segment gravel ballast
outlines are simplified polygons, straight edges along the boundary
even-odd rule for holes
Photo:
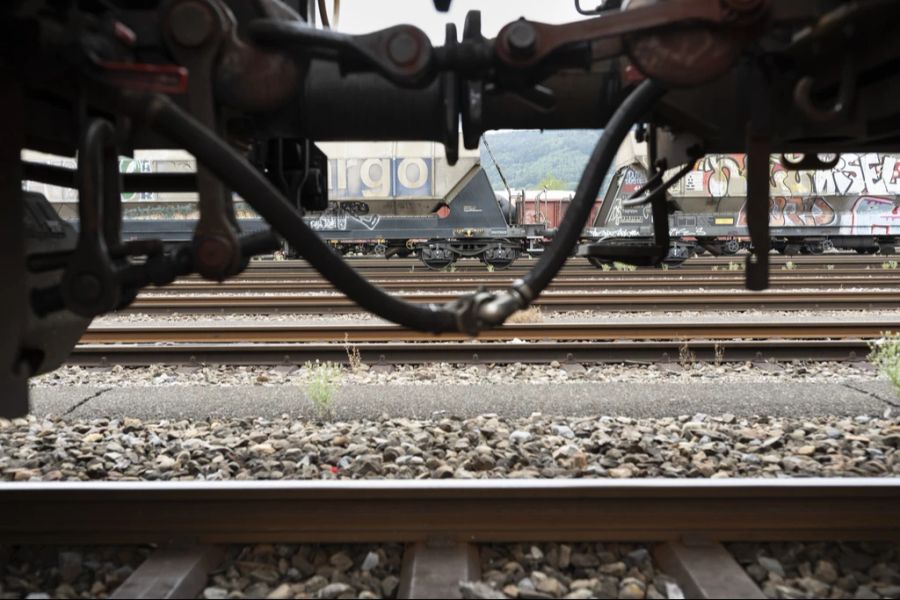
[[[867,416],[799,418],[712,416],[701,415],[651,419],[620,417],[558,418],[537,413],[528,418],[513,419],[487,414],[475,418],[437,417],[430,419],[384,418],[343,422],[319,422],[288,418],[208,418],[203,420],[145,421],[132,418],[64,419],[57,417],[0,420],[0,474],[4,480],[157,480],[435,478],[685,477],[890,476],[900,475],[900,419]]]
[[[900,320],[900,310],[871,308],[862,312],[858,310],[801,309],[781,310],[746,309],[742,310],[640,310],[585,310],[559,311],[543,306],[535,319],[529,319],[524,322],[568,323],[601,322],[620,323],[665,322],[673,319],[703,322],[781,322],[816,321],[833,322],[868,321],[895,322]],[[161,326],[178,324],[211,325],[226,323],[233,325],[267,323],[291,324],[344,325],[382,323],[387,322],[369,313],[337,313],[319,314],[283,312],[252,313],[223,307],[223,313],[195,313],[174,311],[166,314],[132,312],[112,313],[96,318],[94,322],[98,325],[119,325],[136,324]],[[701,289],[685,295],[702,295],[706,291]],[[279,297],[279,293],[267,294],[263,298]],[[470,290],[460,292],[455,295],[470,294]],[[448,301],[453,300],[454,294],[448,294]],[[252,297],[257,294],[236,294]]]
[[[487,598],[612,598],[638,599],[684,598],[683,594],[676,581],[655,569],[649,548],[641,545],[625,544],[592,544],[588,543],[566,544],[537,544],[494,545],[481,547],[482,585],[463,584],[462,589],[464,597]]]
[[[5,546],[0,549],[0,563],[2,567],[2,584],[0,588],[0,598],[27,598],[34,600],[49,598],[105,598],[127,579],[131,574],[152,552],[152,548],[148,546],[62,547],[38,546]]]
[[[373,367],[363,364],[355,370],[341,367],[340,383],[352,385],[462,385],[518,383],[533,384],[580,382],[730,382],[785,381],[830,383],[837,380],[874,381],[880,377],[869,363],[850,363],[810,361],[713,364],[709,363],[611,364],[564,364],[554,361],[549,364],[467,365],[448,363],[433,363],[421,365],[393,365]],[[243,366],[213,365],[192,367],[157,364],[145,367],[91,367],[65,366],[31,380],[31,387],[76,386],[113,387],[191,385],[233,386],[238,385],[306,385],[316,365]]]
[[[768,598],[820,598],[875,599],[900,597],[900,545],[884,543],[773,543],[761,544],[735,543],[728,546],[729,550],[761,588]]]
[[[390,598],[396,597],[403,554],[403,545],[391,544],[381,546],[363,545],[311,545],[260,544],[252,546],[231,547],[223,564],[210,575],[201,597],[212,600],[231,598],[265,598],[276,599],[299,598]]]

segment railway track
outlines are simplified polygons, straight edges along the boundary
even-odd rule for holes
[[[868,355],[870,342],[889,330],[900,330],[900,323],[872,322],[803,322],[793,323],[692,323],[650,322],[628,323],[549,323],[508,325],[484,333],[477,342],[458,334],[434,336],[383,324],[292,325],[288,324],[240,324],[143,326],[95,325],[88,330],[70,358],[70,364],[91,365],[142,365],[163,362],[169,364],[301,364],[312,359],[346,363],[351,345],[367,364],[419,364],[433,362],[474,363],[547,363],[555,360],[563,363],[680,362],[686,359],[705,361],[824,360],[861,361]]]
[[[543,294],[534,304],[544,309],[558,311],[595,310],[618,311],[704,310],[712,309],[725,310],[749,309],[784,310],[839,309],[900,309],[900,294],[893,291],[756,292],[706,292],[699,294],[647,291],[639,293],[560,292]],[[219,314],[242,313],[265,314],[289,313],[294,314],[327,314],[359,312],[359,307],[345,296],[300,295],[232,295],[220,294],[154,295],[141,295],[122,313],[134,313],[168,315],[173,313],[194,314]],[[408,301],[424,304],[440,304],[452,300],[454,296],[444,293],[401,293],[397,295]]]
[[[481,332],[479,342],[552,341],[569,341],[586,342],[640,340],[755,339],[802,339],[806,340],[869,339],[878,338],[884,331],[900,331],[900,322],[867,321],[853,322],[830,321],[768,322],[665,322],[562,322],[519,324],[508,324]],[[405,329],[395,325],[379,323],[308,324],[272,323],[243,324],[230,322],[210,324],[142,325],[97,324],[90,326],[80,340],[84,344],[171,343],[324,343],[338,341],[349,343],[392,342],[448,342],[471,341],[471,336],[454,332],[434,334]]]
[[[791,257],[771,255],[770,260],[774,269],[780,269],[789,263],[796,269],[824,269],[831,264],[834,268],[881,269],[883,265],[899,257],[882,255],[866,256],[846,254],[827,254],[815,256],[795,256]],[[378,270],[392,271],[437,272],[429,270],[417,259],[404,258],[350,257],[346,261],[356,269],[365,271]],[[273,272],[292,273],[314,273],[315,271],[304,260],[253,260],[245,274]],[[743,266],[745,255],[715,257],[705,256],[690,259],[671,271],[702,270],[709,270],[714,267],[727,269],[731,265]],[[603,272],[588,263],[586,259],[573,257],[568,260],[562,271]],[[456,272],[486,272],[486,266],[478,261],[464,260],[455,263]],[[520,258],[504,273],[517,273],[526,271],[536,263],[537,259]],[[641,268],[637,269],[644,272],[661,272],[656,268]]]
[[[702,480],[593,480],[351,481],[116,483],[21,483],[0,485],[0,538],[7,543],[162,543],[162,547],[128,578],[112,597],[197,597],[223,554],[217,544],[266,542],[307,543],[406,543],[399,598],[459,597],[459,581],[479,579],[477,543],[564,541],[637,541],[651,543],[657,565],[676,578],[689,597],[764,597],[720,542],[725,541],[867,541],[900,539],[900,481],[887,479]],[[190,540],[177,545],[165,545],[172,540]]]
[[[552,291],[586,291],[648,289],[717,289],[744,290],[744,281],[742,273],[724,272],[695,275],[674,274],[647,276],[645,272],[633,272],[585,276],[560,276],[551,283],[548,289]],[[334,285],[317,277],[282,279],[240,279],[219,283],[196,280],[183,280],[161,288],[153,288],[148,292],[156,295],[188,293],[206,294],[219,293],[277,293],[334,292]],[[773,274],[770,279],[770,289],[791,289],[900,288],[900,272],[885,274],[836,273],[811,275],[793,272],[789,274]],[[400,276],[372,277],[371,281],[384,289],[392,291],[460,291],[482,286],[497,288],[508,286],[512,279],[508,276],[483,273],[471,275],[442,273],[438,276]]]

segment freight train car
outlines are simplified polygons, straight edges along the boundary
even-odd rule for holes
[[[305,218],[310,227],[342,253],[354,252],[394,255],[415,255],[429,268],[442,269],[462,258],[475,258],[494,268],[502,269],[510,266],[521,254],[540,251],[544,239],[546,227],[542,224],[519,225],[512,222],[509,204],[498,200],[483,169],[474,166],[457,184],[435,210],[428,214],[403,216],[360,213],[345,205],[337,204],[325,212]]]
[[[840,155],[834,168],[828,170],[800,171],[786,169],[778,156],[770,159],[769,223],[772,249],[784,254],[818,254],[830,249],[853,250],[859,253],[894,253],[900,237],[900,166],[897,156],[877,153],[849,154]],[[738,154],[707,156],[696,162],[692,170],[668,191],[672,210],[669,219],[671,241],[668,262],[680,262],[702,249],[717,255],[732,254],[749,245],[746,215],[746,156]],[[592,226],[585,230],[585,241],[578,253],[590,257],[590,245],[597,242],[647,243],[653,239],[650,205],[626,206],[625,202],[647,181],[647,169],[637,156],[620,167]]]
[[[340,253],[417,256],[430,268],[441,269],[461,258],[475,258],[497,269],[507,268],[520,254],[541,252],[546,223],[517,224],[512,202],[494,195],[487,177],[478,164],[478,151],[463,151],[455,165],[448,164],[440,144],[417,142],[321,144],[328,155],[328,208],[321,212],[308,212],[305,221]],[[195,194],[140,193],[123,196],[123,240],[158,239],[170,243],[190,242],[198,214]],[[121,158],[121,172],[194,172],[196,163],[188,154],[147,150],[134,158]],[[77,225],[77,199],[73,190],[28,182],[27,189],[46,195],[63,217]],[[264,228],[264,224],[242,200],[235,198],[235,211],[241,231],[248,234]],[[30,155],[29,159],[71,169],[71,158]]]
[[[308,225],[342,254],[356,253],[387,256],[416,256],[430,269],[444,269],[461,258],[474,258],[496,269],[508,268],[521,254],[541,252],[546,234],[546,226],[542,224],[517,225],[510,222],[513,215],[508,204],[497,198],[483,169],[476,165],[466,174],[430,214],[422,215],[395,215],[369,214],[364,203],[331,202],[327,210],[304,217]],[[122,239],[129,240],[154,238],[173,243],[190,241],[196,221],[190,218],[180,219],[126,219],[123,223]],[[241,231],[247,233],[263,230],[266,226],[259,218],[245,217],[238,220]]]

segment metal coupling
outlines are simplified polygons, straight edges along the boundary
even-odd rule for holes
[[[514,290],[503,291],[495,295],[489,300],[480,304],[478,308],[478,318],[480,322],[488,326],[493,326],[502,324],[507,318],[515,312],[525,307],[521,296]]]
[[[444,309],[455,313],[458,331],[474,336],[484,329],[502,324],[512,313],[527,307],[530,302],[530,291],[523,281],[517,280],[509,290],[493,293],[480,288],[476,292],[462,297],[457,300],[445,305]]]

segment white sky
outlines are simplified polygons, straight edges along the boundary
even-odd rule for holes
[[[571,21],[583,18],[575,9],[574,0],[452,0],[450,12],[440,13],[435,10],[432,0],[341,0],[338,30],[348,33],[365,33],[399,24],[412,24],[424,30],[436,46],[444,43],[444,27],[447,22],[456,22],[459,37],[461,36],[466,13],[470,10],[482,10],[482,33],[489,38],[494,37],[504,24],[523,16],[531,20],[553,23]],[[582,6],[589,9],[599,4],[599,0],[582,0]],[[330,15],[332,2],[325,0]]]

